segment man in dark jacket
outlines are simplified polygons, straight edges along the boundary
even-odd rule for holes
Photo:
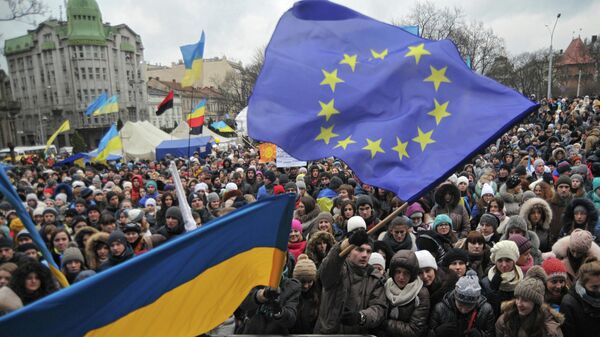
[[[495,335],[495,319],[493,310],[491,306],[481,294],[481,288],[475,271],[469,270],[465,276],[461,277],[457,283],[454,291],[447,293],[442,301],[435,306],[430,319],[430,326],[429,337],[446,336],[459,336],[490,337]]]
[[[383,279],[368,262],[373,248],[364,226],[351,231],[348,239],[334,245],[322,263],[318,272],[322,285],[322,293],[319,314],[315,328],[314,333],[319,334],[368,334],[381,324],[386,315],[387,307]],[[348,255],[340,257],[340,252],[350,245],[355,246]]]
[[[185,232],[184,221],[181,211],[178,206],[173,206],[167,209],[166,216],[166,224],[157,231],[157,234],[164,236],[168,240],[170,240]]]

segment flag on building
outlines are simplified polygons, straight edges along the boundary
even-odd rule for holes
[[[110,113],[114,113],[119,111],[118,100],[118,96],[114,95],[109,99],[100,107],[94,112],[93,111],[92,116],[97,116]]]
[[[420,38],[398,27],[377,21],[347,8],[328,1],[303,1],[297,3],[281,17],[266,50],[265,61],[249,102],[248,113],[248,133],[253,139],[275,143],[295,158],[309,160],[333,156],[344,160],[365,183],[395,192],[401,199],[409,201],[419,196],[421,192],[436,185],[463,163],[536,108],[535,104],[516,92],[490,79],[472,72],[464,63],[455,45],[450,40],[434,41]]]
[[[88,106],[85,112],[85,115],[89,117],[101,108],[107,102],[108,98],[107,94],[104,92],[94,101]]]
[[[200,40],[197,43],[183,46],[180,47],[185,67],[185,72],[182,82],[182,87],[191,86],[197,81],[201,78],[203,62],[203,54],[205,42],[205,35],[203,30]]]
[[[117,127],[116,123],[113,124],[107,133],[103,137],[100,142],[97,151],[97,155],[91,161],[98,162],[105,162],[107,157],[111,153],[122,149],[122,144]]]
[[[157,108],[156,112],[156,116],[159,116],[163,114],[166,110],[174,108],[173,107],[173,102],[174,94],[173,90],[170,90],[168,94],[164,99],[159,105]]]
[[[60,336],[198,336],[211,330],[231,316],[253,287],[260,285],[278,287],[287,253],[287,243],[294,205],[294,196],[284,195],[261,200],[217,219],[141,255],[78,283],[68,289],[54,293],[10,314],[0,317],[1,334],[14,337]]]
[[[0,194],[4,195],[4,200],[8,201],[15,210],[19,218],[27,230],[28,230],[33,241],[37,246],[41,252],[55,278],[57,279],[62,287],[68,287],[69,284],[66,278],[57,265],[44,240],[33,222],[30,214],[25,208],[23,203],[9,179],[5,171],[6,167],[0,164]],[[0,320],[0,335],[4,335],[4,325]]]
[[[70,122],[71,121],[67,120],[62,123],[62,124],[58,129],[48,140],[44,152],[46,152],[50,146],[54,141],[59,134],[70,130]]]
[[[190,128],[190,134],[198,135],[202,133],[202,127],[204,123],[204,118],[206,106],[206,99],[202,99],[194,108],[191,113],[187,115],[186,120]]]

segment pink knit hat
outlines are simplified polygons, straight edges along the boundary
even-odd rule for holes
[[[297,219],[293,219],[292,222],[291,226],[292,230],[296,230],[300,232],[302,232],[302,226],[301,222]]]

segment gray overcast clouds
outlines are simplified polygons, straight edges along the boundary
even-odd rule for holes
[[[246,63],[251,61],[256,49],[267,44],[279,18],[295,2],[290,0],[192,0],[97,0],[101,10],[104,22],[115,24],[125,23],[141,35],[145,50],[144,56],[147,62],[167,64],[180,58],[179,46],[198,41],[202,29],[206,32],[205,57],[223,56]],[[588,0],[567,1],[561,0],[534,1],[522,0],[471,0],[467,1],[451,0],[434,0],[437,6],[459,6],[464,10],[467,20],[477,19],[483,22],[505,41],[508,52],[514,54],[549,47],[550,34],[545,25],[552,25],[557,13],[562,13],[557,26],[554,39],[555,49],[565,49],[574,35],[578,35],[580,28],[582,37],[600,34],[596,13],[600,13],[600,1]],[[402,18],[417,1],[363,0],[338,0],[337,2],[381,21],[388,22]],[[0,24],[0,33],[4,39],[21,35],[34,26],[16,22]],[[53,17],[59,18],[59,6],[64,4],[62,0],[51,0],[46,3]],[[5,68],[7,63],[2,56],[0,67]],[[0,12],[6,11],[4,1],[0,5]],[[44,17],[37,17],[38,22],[43,21]]]

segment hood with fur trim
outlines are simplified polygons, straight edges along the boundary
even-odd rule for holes
[[[570,240],[570,236],[566,236],[559,239],[552,247],[552,253],[559,259],[565,259],[567,256],[567,251],[569,248]],[[596,243],[592,241],[592,246],[588,252],[588,256],[593,256],[600,260],[600,247]]]
[[[586,208],[587,212],[587,223],[585,229],[593,233],[594,233],[599,216],[593,202],[586,198],[577,198],[572,200],[570,204],[566,207],[564,212],[562,221],[563,225],[563,230],[565,230],[565,233],[570,233],[571,226],[573,225],[574,209],[578,206],[582,206]]]
[[[99,266],[99,262],[94,248],[95,248],[97,242],[101,242],[108,243],[109,234],[105,232],[98,232],[89,237],[86,243],[85,248],[85,254],[86,260],[88,267],[92,270],[96,270]]]
[[[543,199],[536,197],[530,199],[523,203],[521,207],[519,215],[526,221],[529,231],[533,228],[528,216],[534,207],[539,207],[544,214],[544,221],[542,225],[542,229],[548,230],[552,219],[552,210],[547,202]]]
[[[329,248],[333,247],[335,245],[336,241],[333,235],[328,232],[324,231],[318,231],[311,234],[305,250],[305,252],[311,260],[317,264],[321,263],[320,262],[317,252],[317,242],[323,241],[327,243]]]
[[[460,200],[460,192],[457,186],[450,182],[447,182],[440,185],[436,190],[434,196],[435,203],[440,207],[445,208],[454,209],[458,204]],[[446,203],[444,197],[449,192],[452,196],[452,201],[448,206]]]

